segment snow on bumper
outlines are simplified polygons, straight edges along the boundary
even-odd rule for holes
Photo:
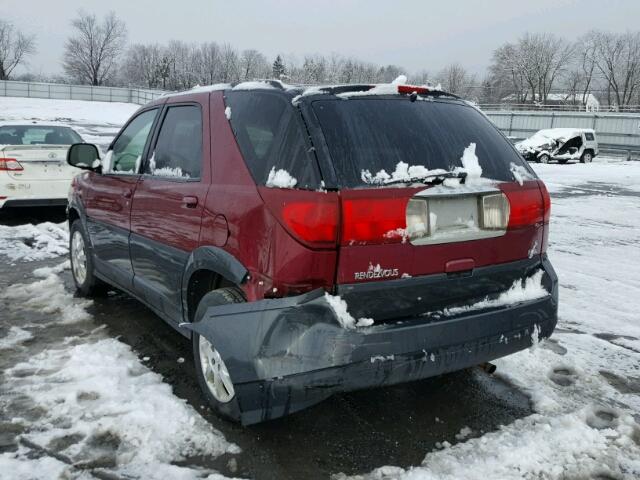
[[[184,326],[204,336],[214,344],[224,359],[234,383],[243,424],[252,424],[284,416],[319,402],[336,392],[393,384],[422,379],[472,366],[507,355],[531,346],[534,333],[541,338],[550,336],[557,322],[557,276],[546,259],[543,263],[547,284],[552,286],[549,296],[486,311],[474,311],[450,318],[427,322],[423,316],[356,329],[343,329],[321,290],[294,297],[210,308],[201,322]]]

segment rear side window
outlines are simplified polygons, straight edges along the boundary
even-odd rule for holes
[[[196,179],[200,178],[202,161],[202,120],[201,109],[194,105],[168,107],[159,132],[156,144],[150,159],[146,164],[143,173],[158,176]]]
[[[48,126],[0,126],[0,144],[15,145],[69,145],[82,142],[81,138],[75,131],[68,127]]]
[[[284,169],[297,180],[296,187],[314,189],[320,187],[320,177],[314,155],[311,152],[306,140],[306,130],[299,113],[291,104],[290,100],[278,94],[257,91],[251,92],[226,92],[225,100],[230,112],[230,122],[245,161],[257,184],[265,185],[272,170]]]
[[[113,145],[113,148],[108,153],[103,162],[103,171],[113,173],[129,174],[138,172],[139,167],[143,151],[157,112],[157,108],[142,113],[132,120],[122,132]]]
[[[591,141],[595,140],[594,139],[594,135],[592,133],[588,132],[586,132],[585,135],[586,140]]]
[[[328,150],[342,186],[354,188],[369,185],[362,178],[363,169],[374,174],[382,170],[392,173],[400,161],[412,166],[423,166],[430,170],[437,169],[449,170],[462,166],[461,158],[465,149],[472,143],[476,143],[476,154],[483,171],[482,177],[503,181],[514,181],[511,164],[529,169],[522,157],[516,153],[509,143],[491,124],[485,117],[474,108],[456,101],[435,100],[410,102],[407,98],[369,98],[317,100],[312,103],[312,108],[318,119],[327,144]]]

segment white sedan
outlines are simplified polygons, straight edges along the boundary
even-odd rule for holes
[[[0,209],[8,207],[30,206],[65,205],[71,180],[80,170],[67,164],[66,157],[69,146],[83,141],[79,134],[70,127],[58,124],[36,122],[28,123],[18,123],[0,122]]]

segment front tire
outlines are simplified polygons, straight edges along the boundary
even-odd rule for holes
[[[236,422],[240,421],[240,411],[234,385],[224,360],[214,345],[215,340],[205,338],[194,331],[192,338],[192,343],[197,380],[203,393],[211,407],[221,416]],[[203,296],[198,305],[193,321],[195,323],[201,321],[209,307],[245,302],[245,299],[240,289],[233,287],[227,287],[212,291]]]
[[[541,154],[537,159],[538,163],[548,164],[550,160],[550,156],[547,154]]]
[[[80,220],[76,219],[72,224],[70,228],[69,243],[69,253],[72,275],[76,289],[81,296],[88,297],[92,297],[104,293],[107,289],[107,285],[96,277],[94,273],[93,253],[86,233]]]

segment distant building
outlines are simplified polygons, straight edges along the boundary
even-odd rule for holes
[[[535,101],[532,102],[529,97],[525,103],[539,106],[546,105],[555,105],[560,106],[564,105],[571,106],[578,106],[588,112],[596,112],[600,110],[600,103],[596,97],[590,93],[585,96],[583,101],[583,95],[580,93],[575,94],[567,93],[549,93],[545,102],[539,101],[540,96],[536,94]],[[517,104],[523,102],[518,102],[518,96],[515,94],[511,94],[501,99],[501,104]]]

